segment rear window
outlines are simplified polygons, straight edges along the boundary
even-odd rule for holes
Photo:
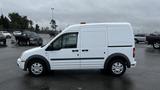
[[[3,31],[3,33],[9,33],[7,31]]]

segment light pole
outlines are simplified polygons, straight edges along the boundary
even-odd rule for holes
[[[3,12],[1,7],[1,15],[3,15]]]
[[[52,21],[53,19],[53,12],[54,8],[51,8],[52,14]]]

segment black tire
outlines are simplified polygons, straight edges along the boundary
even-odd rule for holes
[[[160,49],[160,42],[157,42],[153,43],[153,48],[156,49]]]
[[[4,40],[3,43],[3,45],[6,45],[6,40]]]
[[[114,76],[120,76],[124,74],[126,70],[126,66],[124,62],[120,59],[117,59],[112,61],[108,64],[107,69],[109,73],[110,74]],[[117,65],[117,66],[116,67],[116,65]],[[116,70],[115,71],[115,69],[116,69]]]
[[[29,63],[28,70],[31,75],[35,76],[39,76],[43,75],[47,72],[47,68],[45,63],[39,60],[33,60],[33,61]]]

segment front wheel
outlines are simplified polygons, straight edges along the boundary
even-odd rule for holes
[[[46,72],[46,68],[44,63],[40,61],[34,61],[32,62],[31,62],[28,69],[29,69],[29,73],[32,75],[37,76],[39,76],[45,73]]]
[[[124,74],[126,70],[126,66],[124,62],[122,60],[116,59],[118,60],[115,60],[109,63],[108,68],[110,74],[114,76],[120,76]]]
[[[155,49],[159,49],[160,47],[160,43],[159,42],[155,42],[154,44],[153,42],[153,48]]]

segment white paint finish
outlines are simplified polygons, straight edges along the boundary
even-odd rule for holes
[[[73,49],[63,49],[55,51],[50,51],[46,52],[48,53],[49,60],[54,59],[61,59],[65,58],[63,59],[68,58],[79,58],[81,57],[76,55],[80,53],[78,52],[72,52],[72,50],[80,50],[76,48],[71,48]],[[79,69],[80,67],[80,60],[52,60],[51,63],[51,68],[54,69],[63,69],[64,68],[69,69],[73,69],[74,68]]]
[[[105,60],[103,59],[99,59],[87,60],[83,59],[85,60],[81,60],[81,69],[101,69],[105,67],[103,67],[104,65]]]
[[[105,45],[107,45],[106,40],[106,28],[107,30],[106,26],[91,26],[89,27],[85,27],[81,28],[81,54],[81,58],[104,58],[104,53]],[[104,59],[98,59],[98,61],[94,59],[87,60],[89,59],[84,59],[82,60],[81,61],[81,69],[90,68],[90,69],[95,68],[102,68],[104,61]],[[86,49],[89,51],[85,51],[83,52],[82,50],[86,50]]]
[[[121,53],[128,57],[128,59],[129,59],[131,64],[135,64],[136,62],[134,57],[133,59],[133,47],[120,47],[122,48],[114,47],[109,47],[108,50],[108,56],[109,56],[115,53]]]
[[[122,45],[132,45],[133,43],[133,31],[130,26],[129,24],[119,25],[114,25],[110,24],[112,25],[108,25],[108,44],[109,46]]]

